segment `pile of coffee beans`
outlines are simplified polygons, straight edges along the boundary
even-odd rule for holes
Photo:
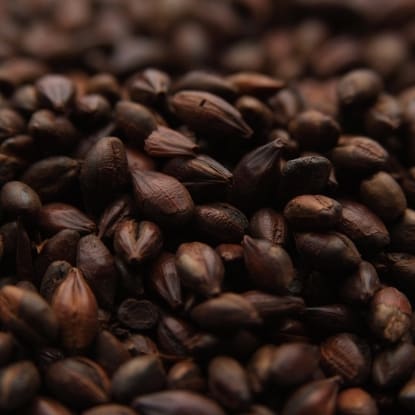
[[[4,0],[0,2],[0,414],[11,415],[415,415],[415,214],[415,4],[414,0]]]

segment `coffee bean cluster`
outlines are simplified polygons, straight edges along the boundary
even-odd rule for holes
[[[0,414],[11,415],[402,415],[415,414],[415,189],[415,2],[411,0],[278,0],[5,0],[0,3]]]

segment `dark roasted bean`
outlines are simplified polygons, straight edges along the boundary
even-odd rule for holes
[[[98,329],[98,307],[94,295],[85,280],[80,270],[72,268],[65,277],[56,289],[52,299],[52,307],[60,324],[62,345],[67,349],[76,351],[84,349],[89,346],[94,339]]]
[[[175,94],[172,98],[170,103],[176,115],[197,131],[206,134],[221,134],[227,136],[234,136],[244,138],[249,138],[252,134],[252,130],[244,121],[240,113],[232,106],[221,98],[208,92],[186,90]]]
[[[201,415],[224,415],[224,411],[212,400],[192,392],[184,391],[165,391],[139,397],[133,402],[132,407],[144,415],[151,415],[155,414],[164,415],[192,415],[196,414]]]
[[[375,401],[370,394],[363,389],[359,388],[349,388],[340,392],[337,398],[337,402],[336,411],[341,415],[378,415],[378,409]]]
[[[37,369],[33,363],[28,361],[21,361],[7,366],[0,371],[0,409],[6,411],[20,408],[31,400],[36,394],[40,387],[41,381],[39,373]]]
[[[85,279],[90,286],[95,295],[98,302],[104,307],[109,307],[113,305],[117,278],[117,271],[115,266],[114,259],[110,252],[100,239],[94,235],[88,235],[83,237],[79,240],[76,260],[77,266],[84,276]]]
[[[295,275],[295,270],[289,255],[280,245],[273,245],[270,241],[259,239],[254,239],[245,235],[242,245],[244,249],[244,254],[245,264],[253,283],[261,289],[274,292],[286,293],[294,279]]]
[[[127,159],[123,144],[117,137],[105,137],[98,141],[89,151],[86,155],[80,174],[80,182],[86,207],[93,212],[101,212],[114,197],[123,191],[129,179]]]
[[[288,238],[288,231],[286,222],[282,214],[278,213],[272,209],[268,208],[261,208],[251,218],[249,225],[249,233],[254,238],[261,239],[265,239],[274,244],[279,245],[285,245]]]
[[[192,217],[194,206],[191,196],[183,185],[173,177],[157,172],[133,170],[132,175],[134,194],[140,213],[160,224],[173,226],[172,225],[179,226],[189,221]]]
[[[410,324],[410,316],[412,312],[412,307],[405,295],[393,287],[387,287],[378,291],[372,299],[371,304],[371,311],[370,316],[371,326],[374,333],[381,338],[393,342],[400,340],[405,333],[409,330]]]
[[[386,389],[401,385],[409,378],[415,366],[414,353],[415,349],[413,345],[408,343],[401,343],[399,345],[386,349],[375,356],[372,369],[372,376],[374,384],[382,389]]]
[[[35,347],[44,345],[46,343],[54,341],[58,333],[58,321],[53,311],[43,298],[38,294],[17,287],[6,285],[0,291],[0,314],[3,325],[12,332],[21,340]]]
[[[159,391],[163,388],[166,381],[166,375],[161,362],[156,356],[151,355],[136,357],[121,365],[112,377],[112,394],[117,401],[128,403],[135,397]]]
[[[63,359],[51,364],[48,368],[45,377],[46,386],[49,392],[55,397],[70,407],[77,409],[84,409],[96,405],[103,404],[109,401],[110,382],[107,376],[101,367],[89,359],[82,357],[76,357]]]
[[[204,296],[212,296],[221,292],[221,285],[224,275],[224,266],[218,254],[208,245],[198,242],[192,242],[180,245],[176,253],[176,265],[182,284],[192,290]]]
[[[139,330],[148,329],[154,326],[157,322],[159,315],[158,308],[149,301],[145,300],[136,300],[131,298],[125,300],[118,309],[117,315],[120,322],[126,326],[134,330]]]
[[[208,381],[209,389],[213,397],[225,407],[231,410],[237,410],[246,409],[249,405],[251,401],[251,394],[247,375],[243,367],[234,359],[224,356],[218,356],[210,361],[208,371]]]
[[[354,386],[363,384],[367,379],[370,373],[371,359],[369,346],[363,341],[355,336],[345,333],[341,333],[325,340],[320,346],[321,364],[324,370],[330,375],[339,375],[345,384]]]
[[[321,415],[329,415],[334,413],[336,402],[338,386],[338,379],[336,377],[307,383],[295,391],[288,400],[283,408],[282,415],[298,415],[307,413],[318,413]]]
[[[300,233],[295,236],[297,249],[307,262],[309,262],[315,269],[323,271],[340,271],[342,272],[354,270],[360,263],[361,259],[360,255],[352,241],[344,235],[336,232],[329,232],[327,233]]]

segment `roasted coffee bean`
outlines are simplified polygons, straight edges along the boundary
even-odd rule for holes
[[[133,215],[134,211],[133,203],[131,197],[127,196],[121,196],[112,203],[105,209],[100,218],[98,224],[98,236],[101,238],[105,237],[108,238],[112,238],[114,234],[116,228],[119,223]]]
[[[175,309],[179,307],[183,304],[182,292],[179,274],[177,270],[175,255],[167,252],[162,252],[152,265],[149,275],[150,279],[149,283],[155,293],[168,304],[171,308]]]
[[[382,287],[376,270],[370,262],[362,261],[356,271],[352,274],[346,277],[341,284],[339,290],[340,297],[347,303],[352,304],[367,304],[373,297],[377,291]]]
[[[392,248],[397,251],[410,253],[411,254],[415,254],[415,211],[410,209],[406,209],[403,214],[401,218],[390,227],[391,242]]]
[[[280,196],[288,200],[295,196],[303,194],[318,194],[322,192],[328,184],[330,174],[332,167],[330,162],[327,158],[315,155],[296,158],[288,161],[282,168],[281,175]]]
[[[387,349],[386,349],[375,356],[374,358],[372,370],[372,378],[375,385],[383,389],[388,389],[403,384],[410,376],[415,366],[414,351],[415,350],[413,345],[408,343],[402,343]]]
[[[336,411],[341,415],[378,415],[378,409],[375,401],[370,394],[363,389],[359,388],[349,388],[340,392],[337,398],[337,402]]]
[[[215,330],[228,329],[232,329],[257,325],[261,323],[261,319],[255,308],[243,297],[239,295],[231,293],[225,293],[217,297],[208,300],[198,305],[191,310],[191,318],[203,328]]]
[[[364,203],[382,219],[387,222],[396,220],[400,216],[403,214],[407,206],[407,202],[404,194],[398,183],[394,180],[392,176],[384,172],[380,172],[363,181],[360,187],[360,195]]]
[[[370,373],[371,359],[369,346],[365,342],[353,335],[346,333],[341,333],[325,340],[320,346],[321,364],[324,370],[330,375],[339,375],[345,384],[354,386],[363,384],[367,379]]]
[[[276,347],[273,345],[265,345],[256,350],[248,363],[247,367],[247,371],[252,391],[256,394],[265,392],[270,385],[271,375],[271,368],[272,362],[274,358]]]
[[[389,156],[386,150],[378,143],[370,138],[359,136],[353,136],[341,138],[338,145],[331,151],[331,159],[335,167],[341,171],[344,171],[352,175],[363,176],[380,170],[385,168]]]
[[[245,155],[238,163],[233,172],[232,199],[235,205],[243,210],[251,210],[266,203],[272,195],[269,194],[268,190],[277,184],[278,174],[278,169],[280,162],[281,150],[284,144],[281,139],[275,139],[274,141],[259,147]]]
[[[22,341],[34,347],[39,347],[55,340],[58,333],[58,321],[52,309],[41,296],[33,292],[13,286],[7,285],[0,290],[0,318],[4,326],[13,333]]]
[[[342,199],[340,202],[342,206],[341,217],[339,222],[337,225],[338,230],[350,238],[356,245],[359,250],[370,253],[380,251],[390,243],[390,237],[388,231],[382,221],[370,210],[364,205],[351,200],[346,200]]]
[[[313,110],[309,110],[299,114],[290,122],[289,131],[293,138],[299,142],[301,148],[305,150],[317,150],[326,151],[334,147],[337,143],[340,133],[340,128],[336,121],[330,117],[318,111]]]
[[[130,171],[139,170],[156,170],[156,165],[155,160],[147,155],[145,153],[134,148],[125,147],[128,165]]]
[[[199,367],[196,363],[190,360],[182,360],[171,367],[167,375],[167,387],[170,389],[176,389],[180,390],[182,389],[189,390],[195,392],[203,392],[206,388],[206,381],[203,376]]]
[[[44,274],[41,280],[39,289],[39,293],[49,302],[51,302],[54,293],[56,289],[64,279],[72,267],[72,265],[65,261],[54,261],[49,265]]]
[[[76,258],[76,252],[78,243],[80,239],[80,236],[78,232],[70,229],[66,229],[57,233],[44,243],[35,262],[35,271],[38,279],[41,279],[50,265],[56,261],[65,261],[75,266]]]
[[[244,254],[245,264],[252,281],[257,287],[266,291],[281,293],[287,293],[295,277],[295,271],[289,255],[282,247],[273,244],[266,240],[258,239],[254,239],[245,235],[242,245],[244,249]]]
[[[115,119],[117,127],[121,130],[123,134],[134,147],[141,147],[145,140],[157,127],[157,122],[155,116],[144,106],[140,104],[126,101],[121,101],[117,103],[115,110]]]
[[[208,379],[209,389],[213,397],[225,407],[231,410],[239,410],[247,408],[251,401],[251,394],[247,375],[243,367],[234,359],[224,356],[218,356],[210,361],[208,371]]]
[[[127,338],[124,344],[131,356],[138,356],[152,354],[158,355],[159,353],[157,346],[148,336],[144,336],[139,334],[133,334]]]
[[[308,325],[312,327],[314,331],[314,334],[319,334],[326,337],[328,333],[336,333],[356,330],[357,322],[356,317],[351,308],[340,304],[332,304],[323,306],[309,307],[306,308],[303,317]]]
[[[114,197],[116,195],[122,192],[126,186],[129,179],[127,159],[123,144],[117,137],[105,137],[98,141],[89,151],[86,156],[80,172],[80,179],[81,187],[86,207],[93,212],[101,212]]]
[[[91,93],[100,94],[104,96],[111,102],[117,101],[120,97],[121,93],[119,84],[116,78],[112,74],[106,73],[99,73],[90,77],[86,82],[85,89],[87,93]]]
[[[11,99],[14,107],[19,110],[26,114],[30,114],[30,113],[34,112],[40,108],[40,101],[37,92],[36,88],[32,85],[23,85],[15,90],[13,94]]]
[[[32,188],[21,182],[15,181],[10,181],[2,187],[0,194],[0,204],[3,211],[8,217],[13,218],[21,217],[24,219],[31,219],[35,218],[41,206],[41,202],[39,196]]]
[[[410,316],[412,312],[412,307],[405,295],[393,287],[387,287],[378,291],[372,299],[370,306],[371,306],[370,321],[373,332],[381,338],[391,342],[396,342],[402,338],[409,329],[410,325]]]
[[[252,130],[244,121],[240,113],[231,105],[219,97],[208,92],[187,90],[178,92],[172,97],[170,103],[175,114],[183,121],[184,121],[197,132],[204,134],[213,135],[218,133],[229,137],[234,136],[244,138],[249,138],[252,134]]]
[[[392,281],[409,299],[412,299],[412,293],[414,270],[413,265],[415,260],[415,256],[404,253],[387,253],[387,254],[378,256],[374,262],[375,267],[379,273]]]
[[[322,195],[302,195],[291,199],[284,209],[284,215],[290,225],[297,229],[321,229],[334,227],[339,221],[341,217],[342,205],[335,200]]]
[[[106,403],[109,401],[110,381],[101,367],[85,357],[75,357],[73,358],[66,358],[51,364],[46,371],[45,378],[46,387],[51,394],[60,401],[72,408],[80,410],[88,408],[92,406]]]
[[[291,387],[300,385],[312,379],[312,377],[318,368],[319,362],[319,354],[316,347],[305,343],[289,343],[276,347],[272,354],[270,361],[269,378],[272,384],[282,387]]]
[[[115,290],[117,278],[117,273],[113,257],[110,252],[98,237],[94,235],[88,235],[81,238],[78,245],[76,262],[77,266],[84,276],[86,281],[90,286],[95,295],[98,302],[104,307],[110,307],[114,301]]]
[[[331,378],[310,382],[295,391],[288,400],[283,408],[282,415],[296,415],[308,413],[318,413],[322,415],[328,415],[333,414],[335,410],[338,387],[338,379],[335,377]]]
[[[88,94],[90,95],[85,95],[77,99],[75,103],[75,112],[74,116],[79,123],[88,127],[99,125],[104,123],[110,118],[111,114],[111,108],[110,104],[106,98],[101,95],[95,94]]]
[[[156,257],[161,250],[163,243],[163,238],[160,228],[154,223],[147,221],[143,221],[139,223],[133,220],[126,220],[119,223],[115,229],[114,236],[114,250],[127,264],[134,265],[140,264]]]
[[[32,400],[36,395],[37,391],[40,389],[41,381],[39,373],[35,365],[29,361],[21,361],[7,366],[0,370],[0,409],[5,411],[16,410]]]
[[[371,103],[375,100],[382,90],[382,79],[375,71],[368,69],[358,69],[349,72],[340,79],[337,86],[337,92],[339,100],[342,106],[347,107],[364,107]]]
[[[189,156],[194,156],[199,149],[198,145],[189,138],[182,134],[174,130],[159,125],[158,128],[151,133],[146,139],[144,149],[148,155],[155,157],[166,157]]]
[[[244,214],[230,204],[222,203],[213,203],[215,204],[202,205],[196,206],[194,211],[193,220],[196,228],[202,236],[217,241],[225,243],[240,242],[248,226],[248,221]]]
[[[196,292],[204,296],[211,296],[216,295],[221,292],[221,285],[224,275],[224,266],[220,257],[210,246],[199,242],[193,242],[180,245],[176,253],[176,265],[178,274],[183,285]]]
[[[37,192],[42,201],[47,202],[56,200],[75,187],[79,172],[79,162],[69,157],[61,156],[54,156],[37,161],[32,164],[22,175],[21,180]]]
[[[41,397],[37,397],[34,401],[30,406],[27,412],[33,415],[71,415],[71,412],[57,401],[49,398]]]
[[[96,227],[94,222],[90,219],[85,214],[75,207],[64,203],[52,203],[42,206],[38,214],[38,224],[40,228],[45,234],[50,235],[56,234],[58,232],[65,229],[70,229],[78,232],[81,234],[85,234],[94,232]]]
[[[5,139],[15,135],[23,133],[25,128],[25,123],[24,118],[20,116],[17,112],[7,108],[0,108],[0,141],[4,141]]]
[[[258,99],[248,95],[244,95],[235,102],[235,106],[249,126],[255,131],[257,136],[261,136],[267,133],[271,128],[273,124],[273,114],[271,110],[262,102]]]
[[[282,214],[278,213],[272,209],[268,208],[262,208],[254,213],[250,220],[249,227],[249,233],[254,238],[261,239],[265,239],[274,244],[279,245],[285,245],[288,238],[288,231],[286,222]]]
[[[132,298],[124,300],[118,309],[117,316],[120,322],[126,326],[134,330],[139,330],[148,329],[152,327],[156,324],[159,317],[159,313],[157,307],[149,301],[145,300],[138,300]]]
[[[51,108],[56,111],[61,112],[67,110],[72,105],[75,94],[75,87],[72,81],[66,77],[60,75],[48,74],[40,78],[36,83],[36,87],[40,102],[46,107]]]
[[[209,92],[216,95],[229,100],[236,97],[237,93],[236,88],[230,80],[210,72],[201,70],[196,70],[188,72],[182,76],[173,84],[172,88],[174,91],[187,90],[196,90]]]
[[[161,361],[154,355],[136,357],[121,365],[114,374],[112,380],[112,394],[117,401],[129,403],[134,398],[138,396],[156,392],[162,389],[166,380],[166,376]]]
[[[365,115],[365,129],[368,135],[368,136],[379,139],[384,139],[394,134],[400,126],[402,120],[401,109],[398,100],[392,96],[387,94],[381,94],[373,105]]]
[[[96,356],[96,360],[105,371],[110,375],[111,375],[124,363],[130,359],[130,355],[126,346],[107,330],[102,330],[97,336],[95,342],[94,349]]]
[[[283,81],[266,76],[260,73],[250,72],[240,72],[234,74],[227,77],[227,79],[235,87],[239,94],[244,95],[251,95],[255,96],[264,97],[269,96],[275,93],[284,87],[284,83]]]
[[[278,296],[258,291],[253,290],[242,293],[243,297],[251,303],[255,307],[262,318],[273,317],[279,317],[288,315],[299,314],[305,307],[304,301],[301,297],[287,296]]]
[[[95,297],[88,285],[79,269],[72,268],[67,274],[63,280],[56,289],[52,298],[52,308],[55,313],[60,324],[60,334],[62,343],[65,348],[76,351],[84,349],[89,346],[94,339],[98,330],[98,309]]]
[[[71,121],[62,115],[58,115],[49,110],[39,110],[33,113],[29,121],[28,128],[29,133],[34,137],[35,143],[39,148],[40,152],[45,155],[61,155],[73,149],[77,144],[79,136],[79,132]]]
[[[162,225],[177,226],[183,225],[190,220],[193,213],[194,206],[191,196],[183,185],[173,177],[157,172],[135,170],[131,172],[135,197],[139,211],[147,217]]]
[[[0,153],[0,184],[3,185],[8,182],[17,178],[17,175],[26,167],[26,163],[23,159],[11,155],[5,154]]]
[[[145,395],[134,400],[132,407],[144,415],[151,415],[155,414],[166,415],[191,415],[195,414],[206,415],[224,415],[224,412],[219,405],[212,400],[192,392],[184,391],[165,391],[147,395]]]
[[[298,233],[295,237],[296,245],[297,249],[304,259],[312,265],[315,269],[323,271],[338,271],[345,272],[354,270],[360,264],[361,260],[360,255],[352,241],[344,235],[336,232],[330,232],[326,233]]]
[[[163,172],[176,178],[184,185],[193,196],[203,200],[210,199],[209,194],[211,193],[215,199],[217,194],[222,194],[226,193],[231,183],[233,175],[230,171],[217,161],[206,155],[199,155],[194,158],[175,158],[169,161],[164,167]]]
[[[157,69],[149,68],[133,76],[133,78],[129,81],[128,90],[130,97],[134,101],[145,104],[156,104],[165,97],[170,87],[170,78],[168,74]]]
[[[0,146],[0,150],[4,153],[21,157],[26,160],[32,160],[37,153],[35,148],[34,141],[33,137],[27,135],[21,134],[9,138],[3,141]]]

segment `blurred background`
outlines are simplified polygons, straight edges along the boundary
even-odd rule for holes
[[[225,73],[244,70],[261,71],[286,80],[292,80],[307,77],[326,79],[358,66],[368,66],[381,73],[391,91],[398,91],[415,82],[415,61],[413,55],[415,44],[415,0],[149,0],[0,0],[0,61],[10,66],[10,57],[24,56],[40,60],[51,69],[63,71],[111,72],[123,78],[144,67],[155,66],[177,73],[202,67]],[[0,82],[10,71],[0,64]],[[313,89],[313,83],[306,82],[306,88]]]

